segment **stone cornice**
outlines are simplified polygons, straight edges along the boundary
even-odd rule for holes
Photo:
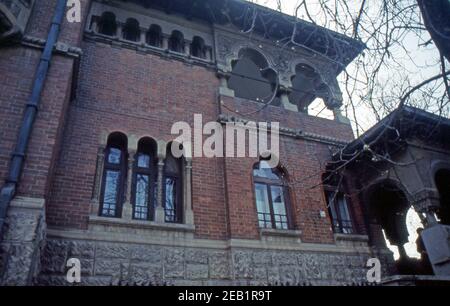
[[[349,142],[344,140],[332,137],[310,132],[306,132],[300,129],[294,129],[280,126],[280,135],[301,139],[309,140],[331,145],[336,146],[342,147],[348,144]],[[245,124],[249,121],[245,119],[234,116],[224,114],[220,114],[218,120],[218,122],[225,124],[225,123],[229,123],[233,122]]]
[[[83,54],[82,49],[65,43],[59,42],[58,41],[55,45],[54,52],[71,57],[73,57],[77,58],[81,56]],[[40,49],[44,49],[47,40],[40,38],[37,37],[26,35],[21,39],[21,44],[28,47]]]

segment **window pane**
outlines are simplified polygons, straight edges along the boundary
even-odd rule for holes
[[[150,179],[148,175],[144,175],[138,174],[136,178],[136,183],[135,206],[135,214],[134,219],[142,219],[147,220],[149,215],[148,213],[149,211],[149,182]]]
[[[349,234],[353,232],[351,219],[346,200],[345,199],[344,195],[340,194],[337,198],[337,202],[339,207],[339,212],[341,220],[342,228],[342,232],[345,233]]]
[[[143,168],[149,168],[150,166],[150,155],[139,153],[138,158],[138,167]]]
[[[263,160],[258,164],[258,168],[254,169],[253,176],[258,177],[265,178],[278,181],[281,180],[281,176],[278,169],[276,168],[271,168],[267,161]]]
[[[166,176],[165,183],[165,221],[168,222],[177,222],[176,217],[176,186],[177,182],[175,178],[167,177]]]
[[[109,171],[109,169],[106,173],[104,194],[103,203],[102,216],[116,216],[117,200],[118,188],[119,184],[120,174],[118,171]]]
[[[279,186],[271,186],[271,192],[273,207],[275,222],[276,228],[283,229],[288,229],[287,216],[284,196],[283,187]]]
[[[110,148],[109,151],[108,159],[108,163],[115,164],[120,164],[121,158],[121,153],[122,153],[120,149],[114,148]]]
[[[259,225],[262,228],[271,228],[272,226],[272,222],[270,213],[269,200],[267,190],[267,186],[263,184],[255,184],[255,192],[257,209]]]

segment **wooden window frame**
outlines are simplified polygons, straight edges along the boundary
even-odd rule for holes
[[[351,203],[347,200],[344,192],[340,190],[336,190],[331,187],[325,187],[326,201],[332,227],[334,233],[341,234],[347,234],[351,235],[356,233],[356,229],[354,221],[354,215]],[[348,212],[350,220],[346,220],[342,219],[341,213],[339,207],[339,197],[341,196],[345,202],[346,208]],[[336,220],[333,216],[332,211],[333,207],[336,215]],[[350,222],[350,226],[345,226],[342,224]],[[330,198],[334,196],[333,203],[329,202],[333,199]],[[350,233],[346,233],[345,230],[350,230]]]
[[[279,178],[279,180],[275,180],[256,176],[252,172],[253,180],[253,187],[255,195],[255,202],[257,214],[258,228],[268,228],[259,226],[259,214],[255,189],[257,184],[263,185],[266,187],[268,195],[270,216],[271,220],[271,229],[284,230],[291,230],[294,228],[292,218],[291,205],[289,188],[284,182],[283,178]],[[271,187],[281,187],[283,191],[283,196],[285,207],[287,223],[287,229],[277,228],[276,223],[272,196]]]
[[[172,223],[181,224],[183,221],[183,160],[178,158],[173,157],[178,164],[179,173],[175,173],[166,171],[166,167],[164,167],[163,174],[162,188],[163,194],[163,203],[162,203],[164,211],[165,217],[165,223]],[[167,220],[166,203],[166,194],[167,196],[166,189],[166,179],[168,178],[175,179],[176,183],[175,194],[175,200],[176,202],[174,206],[175,210],[175,221]]]
[[[139,154],[144,153],[139,151],[135,155],[133,166],[133,175],[131,193],[132,208],[132,218],[136,220],[144,220],[149,221],[154,220],[155,214],[155,208],[156,204],[154,200],[155,198],[156,186],[156,159],[155,154],[147,153],[150,157],[150,164],[148,168],[139,167]],[[139,174],[144,175],[148,175],[149,179],[149,189],[148,194],[147,205],[148,215],[146,219],[136,218],[136,198],[137,178]]]
[[[128,156],[127,151],[119,146],[113,145],[108,145],[105,149],[103,170],[101,186],[100,201],[99,216],[104,217],[121,218],[122,214],[122,210],[125,197],[125,185],[127,173],[126,169]],[[116,207],[114,216],[108,215],[103,214],[105,192],[107,176],[108,171],[119,171],[119,177],[118,188],[116,196]],[[109,158],[110,152],[112,148],[121,150],[120,164],[114,164],[109,162]]]

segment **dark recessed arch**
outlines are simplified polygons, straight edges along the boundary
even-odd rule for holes
[[[117,33],[117,26],[116,17],[114,13],[110,12],[104,12],[100,18],[98,25],[98,32],[101,34],[109,36],[115,36]]]
[[[326,103],[330,94],[329,93],[329,88],[323,81],[321,76],[315,69],[308,65],[304,64],[298,64],[296,67],[296,74],[291,78],[292,86],[292,91],[289,96],[290,102],[297,105],[299,110],[307,112],[308,107],[314,100],[321,97],[324,101]]]
[[[273,98],[275,94],[277,81],[277,73],[270,67],[268,62],[264,56],[259,51],[249,48],[240,49],[238,59],[232,62],[232,69],[231,76],[228,83],[229,88],[234,90],[236,96],[242,98],[260,102],[266,102]],[[279,99],[277,96],[272,103],[272,105],[279,105],[280,103]]]
[[[123,28],[123,39],[131,41],[136,42],[140,40],[140,30],[139,23],[136,19],[132,18],[128,18],[125,23],[125,24]]]

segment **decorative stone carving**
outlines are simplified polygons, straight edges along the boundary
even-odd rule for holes
[[[323,55],[313,53],[310,51],[297,46],[294,51],[288,47],[276,44],[272,41],[266,41],[262,39],[250,39],[246,36],[232,33],[225,28],[216,26],[215,31],[217,69],[222,72],[227,73],[232,72],[232,62],[238,58],[240,50],[244,48],[251,48],[256,50],[264,56],[268,63],[270,68],[277,72],[279,84],[284,87],[288,88],[292,87],[291,79],[296,73],[296,67],[300,64],[308,65],[318,72],[322,79],[329,89],[331,97],[325,102],[330,109],[334,109],[342,105],[342,93],[336,80],[337,72],[333,63]]]

